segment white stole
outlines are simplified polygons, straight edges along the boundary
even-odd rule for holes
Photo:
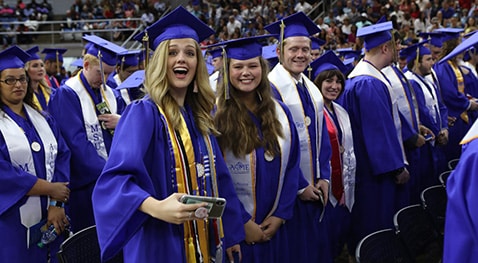
[[[363,60],[361,60],[356,66],[353,70],[348,76],[349,80],[354,77],[366,75],[377,79],[381,81],[387,88],[391,99],[392,109],[392,115],[394,122],[394,124],[399,142],[400,147],[402,151],[402,156],[405,164],[408,164],[403,146],[403,142],[401,130],[401,121],[399,116],[398,103],[396,97],[391,95],[393,92],[391,85],[387,78],[383,74],[383,73],[369,63],[368,63]]]
[[[332,102],[337,120],[338,120],[339,124],[342,134],[342,139],[341,144],[345,151],[341,154],[342,164],[342,173],[344,190],[345,198],[345,204],[351,212],[354,202],[356,163],[356,158],[355,158],[353,141],[352,130],[350,121],[349,116],[346,110],[338,104],[334,102]],[[338,201],[332,194],[329,197],[332,205],[335,207]]]
[[[460,141],[460,145],[466,144],[477,138],[478,138],[478,120],[476,120],[470,128],[467,133],[463,138],[461,142]]]
[[[216,95],[217,92],[217,83],[219,79],[219,71],[215,71],[214,73],[209,76],[209,81],[211,88]]]
[[[263,157],[257,157],[255,150],[250,154],[248,154],[243,157],[237,157],[229,150],[224,152],[224,158],[230,172],[237,195],[246,210],[253,218],[255,221],[256,203],[256,197],[255,193],[256,189],[256,160]],[[279,176],[279,182],[275,200],[272,208],[267,217],[271,216],[275,211],[278,205],[282,191],[285,174],[288,164],[291,145],[291,125],[284,110],[279,103],[275,102],[277,117],[281,124],[284,137],[278,137],[278,141],[280,148],[281,165],[279,174],[261,175],[262,176]],[[269,156],[266,156],[265,160],[268,160]]]
[[[300,97],[296,85],[296,81],[287,70],[285,70],[281,64],[277,64],[269,74],[268,77],[270,81],[276,88],[280,95],[283,102],[287,105],[291,112],[299,135],[301,156],[300,161],[300,167],[309,184],[314,184],[314,178],[320,178],[320,164],[319,160],[321,144],[324,110],[323,98],[318,88],[301,72],[301,76],[304,81],[304,85],[307,89],[315,108],[315,120],[310,120],[310,125],[315,125],[315,129],[317,134],[317,145],[311,145],[310,135],[308,131],[308,125],[306,125],[306,118]],[[312,153],[314,147],[317,154],[316,160],[312,160]],[[315,164],[318,173],[314,176],[313,169]]]
[[[81,81],[80,74],[67,80],[65,84],[73,90],[75,91],[79,99],[83,117],[88,140],[92,143],[96,150],[99,156],[107,160],[108,156],[104,142],[101,125],[100,124],[96,112],[96,106],[93,100]],[[107,98],[102,98],[107,100],[109,104],[109,110],[113,113],[117,113],[117,106],[115,96],[112,90],[107,85],[104,93]]]
[[[34,162],[30,143],[22,128],[6,113],[0,110],[0,130],[5,140],[10,157],[12,165],[28,173],[36,176]],[[56,139],[45,117],[25,103],[24,107],[31,121],[42,142],[37,142],[43,147],[45,158],[46,180],[51,182],[55,168],[55,162],[58,150]],[[42,216],[42,212],[40,196],[29,196],[26,202],[19,209],[21,222],[27,229],[27,248],[29,247],[30,231],[30,227],[40,222]]]
[[[425,105],[429,113],[432,117],[434,122],[439,124],[440,129],[442,128],[437,94],[436,87],[429,79],[417,76],[415,72],[408,71],[404,74],[408,79],[416,81],[419,85],[424,95],[425,101]]]
[[[415,109],[415,118],[413,117],[412,110],[411,106],[407,98],[407,95],[404,87],[400,79],[401,76],[398,76],[396,72],[394,71],[393,66],[387,66],[381,70],[386,76],[390,83],[392,88],[390,93],[391,96],[395,98],[398,104],[398,109],[407,120],[409,124],[413,127],[415,126],[414,123],[419,123],[418,116],[418,109]]]

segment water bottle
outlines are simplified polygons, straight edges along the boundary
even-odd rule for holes
[[[42,248],[46,245],[52,242],[57,238],[58,234],[55,229],[54,225],[52,223],[45,232],[43,232],[40,242],[37,243],[38,247]]]
[[[53,224],[52,223],[42,234],[41,240],[37,243],[38,248],[39,247],[42,248],[46,245],[52,242],[58,237],[58,233],[57,233]],[[65,238],[72,235],[71,226],[71,224],[68,224],[65,228],[64,232],[65,234]],[[70,218],[67,216],[68,221],[70,221]]]

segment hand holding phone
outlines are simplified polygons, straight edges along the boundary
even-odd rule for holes
[[[224,198],[216,197],[202,196],[188,195],[184,195],[178,200],[185,204],[207,203],[207,206],[198,208],[194,213],[195,217],[200,218],[220,218],[224,212],[226,201]]]

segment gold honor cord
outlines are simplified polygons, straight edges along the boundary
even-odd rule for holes
[[[448,60],[448,63],[454,72],[455,75],[457,80],[457,87],[459,92],[463,94],[465,94],[464,87],[465,87],[464,78],[460,70],[455,63],[455,62]],[[469,122],[469,118],[467,112],[467,110],[466,110],[460,114],[460,118],[466,123],[468,124]]]
[[[281,20],[280,29],[280,54],[279,61],[282,65],[283,54],[284,50],[284,35],[285,27],[286,27],[283,20]]]
[[[142,39],[143,45],[145,49],[144,50],[144,68],[146,69],[147,66],[149,62],[149,38],[147,30],[145,30],[145,34]]]

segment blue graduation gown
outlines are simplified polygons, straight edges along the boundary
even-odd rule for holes
[[[24,205],[28,198],[26,195],[31,189],[36,182],[38,178],[46,180],[45,155],[41,141],[31,122],[24,119],[17,115],[12,117],[24,130],[30,143],[39,141],[42,145],[40,152],[31,151],[37,177],[13,166],[11,162],[9,152],[4,137],[0,134],[0,234],[0,259],[13,263],[20,263],[31,262],[46,263],[47,259],[48,247],[40,248],[35,244],[30,244],[30,249],[27,249],[27,229],[21,224],[19,208]],[[58,147],[58,151],[55,163],[55,170],[53,175],[52,182],[69,182],[69,170],[70,152],[55,123],[51,117],[46,117],[49,124],[57,141]],[[58,251],[59,245],[64,239],[58,238],[54,242],[50,244],[51,255],[53,255],[52,262],[56,262],[56,251]],[[46,219],[48,214],[48,196],[41,196],[42,214],[42,220]]]
[[[67,208],[68,212],[72,221],[72,228],[75,232],[87,227],[95,224],[94,219],[91,201],[91,195],[96,181],[101,173],[106,161],[98,154],[94,145],[88,140],[81,107],[80,101],[76,92],[68,86],[64,85],[53,93],[50,99],[49,110],[51,114],[56,120],[64,138],[71,151],[72,156],[71,161],[70,186],[71,190],[69,204]],[[111,146],[113,136],[106,130],[102,129],[102,133],[106,150],[108,152]],[[83,72],[80,74],[83,84],[90,94],[95,94],[84,78]],[[95,105],[102,101],[98,96],[92,95]],[[123,106],[117,101],[117,112],[121,112]]]
[[[255,222],[260,225],[267,217],[273,206],[276,199],[279,182],[279,177],[281,166],[281,160],[280,156],[276,157],[271,161],[266,161],[264,153],[264,148],[256,148],[256,168],[255,175],[256,183],[255,192],[256,207]],[[278,205],[275,211],[272,215],[287,221],[292,218],[296,195],[298,190],[298,183],[299,179],[302,175],[299,164],[300,156],[299,140],[295,126],[290,128],[291,134],[290,138],[285,138],[291,146],[282,188]],[[288,245],[290,241],[284,226],[281,226],[270,241],[250,245],[245,242],[241,242],[242,262],[282,262],[290,256]],[[260,120],[255,116],[250,114],[259,131],[262,137]],[[281,103],[287,115],[289,122],[292,123],[292,117],[287,107]],[[246,212],[245,218],[245,223],[253,216]],[[226,160],[228,167],[235,164],[230,163]]]
[[[466,262],[478,262],[478,193],[477,189],[478,185],[478,178],[476,174],[478,170],[478,140],[475,139],[463,147],[462,155],[457,166],[450,176],[447,181],[447,190],[448,200],[446,212],[443,263]]]
[[[470,127],[473,122],[473,116],[469,114],[469,124],[460,118],[460,114],[467,110],[470,103],[468,99],[465,95],[467,93],[477,98],[478,96],[469,83],[470,83],[469,77],[461,71],[465,82],[464,94],[458,91],[457,80],[454,71],[448,63],[437,64],[433,67],[436,73],[441,89],[443,100],[448,110],[448,115],[456,118],[454,125],[449,127],[449,139],[448,143],[444,148],[444,152],[448,161],[459,158],[461,153],[461,147],[459,143]],[[469,75],[473,75],[471,71]]]
[[[93,203],[98,234],[103,260],[109,259],[123,249],[125,262],[157,262],[159,257],[162,262],[186,262],[184,243],[183,225],[175,225],[153,218],[137,209],[148,196],[161,200],[166,198],[177,191],[174,176],[175,161],[170,154],[168,131],[163,118],[154,102],[146,98],[129,105],[122,116],[116,130],[109,158],[93,192]],[[236,195],[229,172],[214,137],[212,141],[215,150],[217,179],[219,195],[227,200],[226,208],[222,218],[225,236],[223,249],[239,243],[245,238],[240,202]],[[198,132],[190,121],[188,125],[195,153],[196,158],[200,158],[197,139],[194,135]]]
[[[323,209],[323,205],[319,202],[305,202],[296,197],[295,201],[293,217],[289,220],[285,226],[289,239],[290,261],[305,262],[305,261],[316,262],[332,262],[332,257],[329,244],[327,241],[328,233],[324,219],[321,223],[319,219]],[[321,137],[320,152],[315,151],[316,147],[311,147],[311,160],[317,160],[317,155],[320,165],[320,171],[317,171],[317,167],[313,164],[313,171],[315,175],[320,174],[320,178],[326,179],[330,179],[330,169],[331,147],[324,116],[319,116],[323,119],[321,131],[317,131],[315,125],[309,125],[308,130],[310,137],[310,145],[317,145],[318,132],[321,132]],[[311,120],[316,119],[312,101],[310,95],[299,87],[298,89],[305,116],[309,116]],[[299,189],[305,189],[309,184],[303,175],[299,180]],[[275,98],[282,102],[280,94],[275,86],[271,84]]]
[[[407,204],[408,192],[405,185],[396,185],[395,178],[388,173],[405,166],[401,146],[393,118],[391,98],[387,86],[380,80],[370,76],[361,75],[347,80],[343,96],[344,107],[349,114],[351,123],[354,141],[354,148],[357,166],[356,177],[355,202],[352,212],[352,233],[349,251],[353,252],[358,241],[368,234],[381,229],[393,227],[393,214]]]
[[[114,76],[118,73],[116,71],[110,74],[109,75],[106,81],[106,85],[107,85],[115,91],[118,86],[118,85],[115,79],[114,80]]]

